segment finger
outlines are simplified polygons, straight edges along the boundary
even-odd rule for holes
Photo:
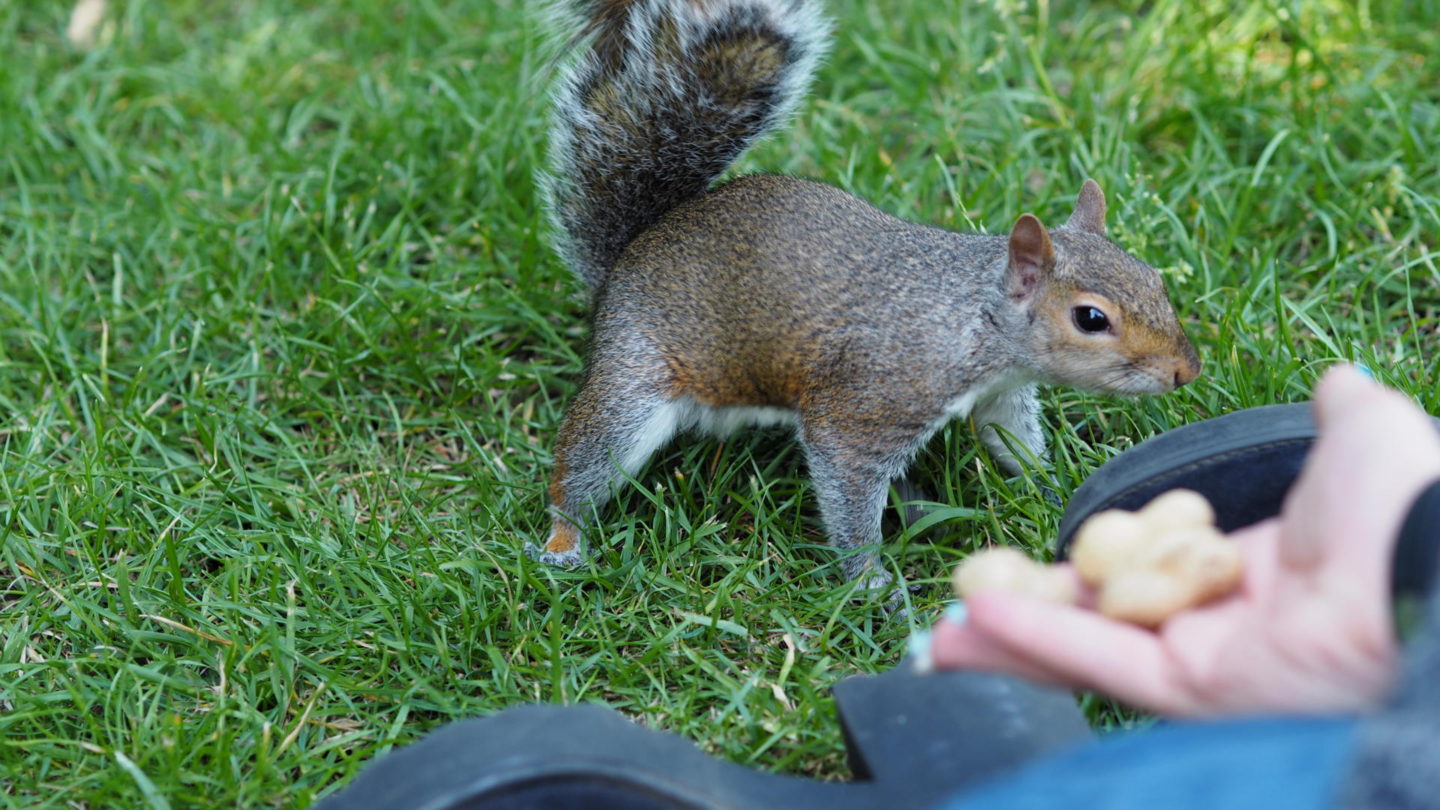
[[[1297,516],[1282,528],[1279,556],[1282,566],[1298,571],[1314,569],[1326,557],[1326,533],[1317,529],[1311,516],[1306,514],[1315,508],[1300,508],[1299,501],[1328,500],[1342,494],[1328,492],[1337,484],[1327,467],[1342,448],[1337,447],[1347,439],[1358,439],[1353,422],[1373,414],[1376,399],[1383,399],[1384,390],[1354,366],[1340,362],[1328,370],[1315,385],[1312,412],[1319,434],[1311,449],[1299,476],[1286,497],[1285,514]]]
[[[1436,443],[1434,427],[1427,415],[1411,398],[1395,389],[1384,387],[1351,366],[1345,365],[1328,371],[1316,386],[1313,408],[1320,436],[1318,444],[1325,445],[1344,441],[1337,434],[1363,432],[1355,441],[1382,440],[1399,448],[1418,442],[1427,451]]]
[[[1363,405],[1366,400],[1376,396],[1384,390],[1369,377],[1347,362],[1331,367],[1315,386],[1313,404],[1315,420],[1322,433],[1326,430],[1327,424]]]
[[[1242,588],[1244,594],[1257,600],[1274,591],[1276,578],[1279,574],[1277,549],[1281,541],[1282,530],[1279,518],[1271,518],[1231,533],[1227,537],[1239,546],[1243,562],[1242,575],[1243,579]]]
[[[932,627],[931,657],[936,669],[945,670],[963,669],[1007,673],[1042,685],[1061,686],[1066,684],[1053,673],[1026,660],[991,639],[968,623],[957,623],[943,619]]]
[[[1320,434],[1287,498],[1280,553],[1282,566],[1307,571],[1326,559],[1341,565],[1353,565],[1358,559],[1371,567],[1388,562],[1388,549],[1407,505],[1424,485],[1440,474],[1440,440],[1431,419],[1405,395],[1375,384],[1350,366],[1339,366],[1326,373],[1317,386],[1314,411]],[[1386,548],[1348,541],[1355,536],[1375,537],[1387,544]]]
[[[1100,691],[1131,704],[1165,714],[1188,714],[1194,710],[1194,696],[1186,689],[1158,635],[1082,609],[995,593],[979,595],[969,601],[969,624],[1018,659],[1045,672],[1070,685]]]
[[[1313,404],[1322,442],[1337,430],[1337,423],[1352,419],[1369,427],[1376,435],[1404,445],[1417,441],[1427,450],[1438,446],[1433,425],[1425,412],[1409,397],[1397,390],[1380,385],[1351,365],[1340,365],[1327,372],[1317,384]]]

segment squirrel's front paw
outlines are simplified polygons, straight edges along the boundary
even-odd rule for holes
[[[856,598],[882,600],[882,609],[891,617],[903,620],[908,617],[908,611],[905,607],[904,594],[907,586],[904,580],[898,580],[889,572],[872,568],[861,574],[859,585],[855,592]]]
[[[894,586],[895,578],[889,571],[877,570],[872,568],[861,575],[856,595],[864,598],[868,598],[878,595],[887,595],[892,591],[898,591]]]
[[[891,591],[882,605],[882,609],[889,618],[898,621],[907,621],[911,614],[904,601],[902,588],[897,587]]]

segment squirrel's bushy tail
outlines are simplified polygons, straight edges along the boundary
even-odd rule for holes
[[[554,4],[571,16],[584,50],[562,75],[555,93],[549,169],[540,179],[562,258],[593,292],[600,290],[611,267],[630,240],[676,206],[700,194],[757,139],[783,121],[803,95],[827,40],[828,26],[814,0],[568,0]]]

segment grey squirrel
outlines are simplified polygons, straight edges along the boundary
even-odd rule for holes
[[[570,0],[580,54],[562,75],[555,94],[550,167],[540,179],[563,259],[590,289],[593,323],[586,375],[560,426],[549,493],[554,524],[544,548],[527,544],[527,554],[546,563],[571,567],[584,561],[583,528],[625,474],[632,474],[677,433],[694,427],[724,435],[743,424],[791,424],[802,444],[830,544],[846,554],[843,573],[881,591],[892,581],[877,561],[888,482],[902,475],[922,445],[947,422],[969,415],[1001,467],[1014,474],[1022,469],[992,425],[1000,427],[1036,458],[1046,453],[1035,389],[1040,382],[1120,394],[1162,393],[1194,380],[1201,368],[1156,272],[1105,238],[1105,199],[1098,185],[1087,179],[1067,224],[1050,232],[1032,214],[1021,215],[1008,236],[958,233],[899,220],[830,185],[786,176],[752,175],[709,187],[757,139],[780,124],[802,98],[825,46],[829,26],[813,0]]]

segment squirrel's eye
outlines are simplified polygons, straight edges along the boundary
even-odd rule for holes
[[[1091,306],[1079,306],[1074,308],[1072,312],[1075,325],[1082,331],[1088,333],[1099,333],[1107,331],[1111,325],[1107,316],[1098,308]]]

